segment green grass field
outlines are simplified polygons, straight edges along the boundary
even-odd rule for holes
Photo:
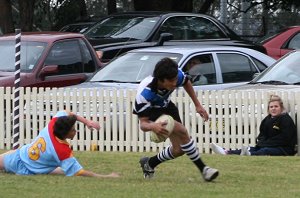
[[[74,154],[85,168],[100,173],[109,173],[113,171],[120,173],[123,177],[112,179],[113,178],[106,179],[79,177],[69,177],[54,175],[20,176],[0,172],[0,197],[53,197],[97,197],[124,198],[147,197],[151,198],[166,197],[190,198],[195,197],[201,197],[205,198],[210,197],[230,198],[253,197],[270,198],[289,197],[300,197],[300,158],[296,156],[294,157],[270,157],[266,156],[260,157],[250,156],[226,156],[203,154],[202,159],[210,166],[219,169],[221,175],[212,183],[204,182],[199,172],[190,160],[185,156],[162,164],[157,168],[154,179],[150,180],[144,180],[138,162],[140,157],[146,155],[152,155],[155,153],[119,153],[107,152],[103,153],[95,151],[91,152],[85,152],[75,152]]]

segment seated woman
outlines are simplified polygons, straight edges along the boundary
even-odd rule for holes
[[[228,154],[247,155],[260,155],[279,156],[283,156],[296,155],[295,146],[297,143],[297,132],[296,127],[291,117],[285,111],[282,100],[279,96],[273,95],[270,99],[268,105],[268,109],[269,115],[264,118],[261,123],[260,128],[260,133],[257,138],[256,146],[252,147],[244,146],[240,149],[234,150],[226,150],[219,146],[214,143],[211,143],[211,148],[214,153],[226,155]]]

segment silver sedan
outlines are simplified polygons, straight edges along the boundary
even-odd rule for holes
[[[261,72],[274,63],[275,59],[257,51],[251,49],[238,47],[226,46],[215,46],[211,45],[195,46],[189,45],[187,46],[165,46],[139,49],[133,50],[113,60],[102,69],[95,74],[91,79],[86,82],[76,86],[76,88],[112,87],[125,89],[126,88],[136,88],[138,84],[146,77],[151,75],[157,62],[163,58],[168,57],[176,61],[181,69],[190,75],[195,89],[208,90],[218,90],[227,88],[248,82],[252,80],[254,75]]]

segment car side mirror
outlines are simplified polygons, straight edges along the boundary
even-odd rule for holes
[[[173,34],[169,33],[161,33],[158,41],[156,44],[156,46],[162,46],[165,41],[168,41],[173,39]]]
[[[43,67],[41,71],[39,76],[40,76],[41,79],[44,80],[46,76],[50,75],[51,74],[55,74],[59,72],[58,65],[47,65]]]

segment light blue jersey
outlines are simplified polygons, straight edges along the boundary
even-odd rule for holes
[[[58,117],[64,116],[68,116],[67,112],[63,111],[59,111],[52,119],[49,123],[39,134],[32,143],[23,146],[15,152],[4,157],[4,165],[7,172],[11,172],[22,175],[35,174],[46,174],[50,173],[59,166],[64,171],[67,176],[72,176],[76,174],[81,170],[83,170],[82,166],[79,163],[73,156],[72,151],[67,141],[61,140],[54,136],[53,129],[56,121]]]

